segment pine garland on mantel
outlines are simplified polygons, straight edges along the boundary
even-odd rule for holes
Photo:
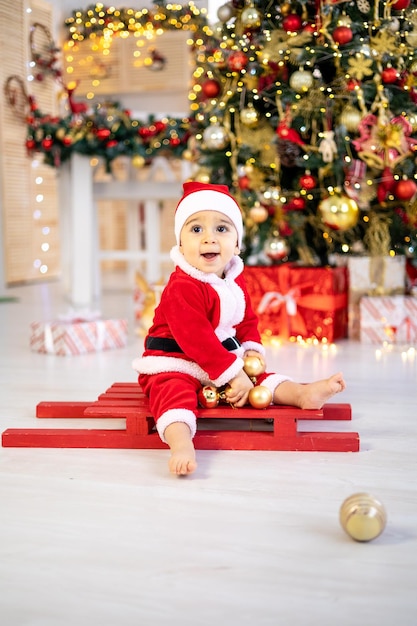
[[[137,168],[151,163],[156,156],[165,156],[171,158],[181,158],[186,149],[190,133],[191,120],[187,118],[167,118],[157,119],[150,116],[146,122],[132,118],[129,111],[121,108],[118,102],[97,104],[90,112],[76,116],[72,114],[62,118],[44,114],[34,105],[28,120],[28,133],[26,141],[26,148],[30,156],[41,153],[46,164],[58,168],[75,153],[103,158],[108,171],[113,160],[121,156],[129,156]]]
[[[30,97],[28,101],[31,109],[27,117],[27,131],[26,146],[29,156],[41,154],[46,164],[58,168],[75,153],[102,158],[109,170],[112,161],[121,156],[130,157],[136,167],[141,167],[151,163],[154,157],[186,158],[187,142],[191,135],[190,129],[193,122],[189,117],[160,119],[150,116],[146,122],[132,118],[131,113],[116,102],[102,102],[90,107],[85,106],[77,114],[73,111],[65,117],[54,116],[41,112],[34,98]],[[101,37],[106,34],[125,36],[153,30],[190,30],[192,37],[204,38],[207,27],[206,11],[197,8],[192,2],[186,5],[155,2],[155,10],[106,7],[100,3],[73,11],[71,16],[65,20],[69,40],[77,42],[87,38]],[[39,63],[38,69],[43,80],[49,69],[47,65]]]

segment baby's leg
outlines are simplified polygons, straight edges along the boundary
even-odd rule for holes
[[[302,409],[319,409],[334,395],[344,390],[346,386],[342,373],[339,372],[329,378],[306,384],[302,384],[287,380],[278,385],[274,391],[273,400],[275,404],[289,405],[298,407]]]
[[[193,473],[197,467],[195,451],[189,426],[183,422],[174,422],[167,427],[164,432],[164,438],[166,442],[170,447],[171,455],[168,465],[171,473],[181,475],[185,475]]]
[[[180,475],[185,475],[194,472],[197,466],[193,440],[196,430],[196,418],[195,411],[197,407],[197,391],[201,388],[201,383],[189,375],[177,372],[164,372],[153,375],[141,375],[139,381],[145,393],[149,396],[150,408],[156,421],[156,427],[160,437],[170,448],[171,454],[168,465],[171,472]]]

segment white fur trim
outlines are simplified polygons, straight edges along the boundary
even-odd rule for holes
[[[237,358],[228,369],[223,372],[221,376],[216,379],[212,381],[215,386],[220,387],[228,383],[231,379],[235,377],[243,367],[244,363],[241,358]]]
[[[178,372],[190,375],[204,384],[208,384],[211,382],[206,372],[199,366],[195,362],[176,357],[155,356],[137,357],[132,363],[132,367],[140,374],[152,375],[164,372]]]
[[[238,235],[238,244],[241,248],[243,233],[243,224],[242,213],[239,206],[232,196],[230,196],[225,193],[213,190],[203,190],[190,193],[183,198],[178,204],[175,215],[175,224],[174,228],[177,244],[179,244],[181,230],[185,223],[191,215],[201,211],[214,211],[222,213],[227,216],[231,220],[235,227]]]
[[[284,375],[278,374],[271,374],[259,384],[266,387],[271,391],[272,397],[274,397],[274,393],[276,388],[282,383],[286,381],[293,381],[290,377]]]
[[[221,386],[227,383],[238,374],[243,367],[243,359],[237,358],[216,380],[211,380],[206,372],[194,362],[175,357],[155,356],[137,357],[132,363],[132,367],[140,374],[152,375],[164,372],[178,372],[187,374],[198,380],[203,384],[213,384],[217,386]]]
[[[244,351],[245,352],[251,350],[255,351],[262,355],[263,356],[265,356],[266,352],[266,351],[263,345],[259,343],[251,341],[247,341],[242,343],[242,347]]]
[[[194,413],[188,409],[171,409],[162,414],[157,421],[156,425],[157,431],[161,439],[165,443],[167,443],[164,437],[164,433],[167,427],[173,423],[181,422],[187,424],[190,429],[192,439],[195,435],[196,431],[196,417]]]

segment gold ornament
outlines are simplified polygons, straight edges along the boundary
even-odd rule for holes
[[[266,387],[261,385],[257,385],[252,388],[249,392],[249,397],[248,395],[249,402],[253,408],[259,409],[263,409],[267,407],[271,404],[272,400],[272,394],[270,390]]]
[[[299,93],[307,92],[313,85],[314,81],[312,73],[302,69],[299,69],[292,74],[290,78],[289,83],[292,89]]]
[[[381,56],[388,53],[397,53],[398,41],[396,33],[391,32],[387,29],[383,30],[383,29],[378,31],[376,35],[372,36],[370,39],[370,45],[372,49],[373,53],[378,52]]]
[[[249,7],[244,8],[241,14],[241,19],[242,25],[246,28],[258,28],[261,24],[261,20],[262,16],[259,10],[252,5],[248,6]]]
[[[355,57],[350,57],[348,60],[348,72],[350,76],[360,81],[366,77],[374,75],[373,64],[373,59],[368,58],[360,53],[356,53]]]
[[[265,222],[267,219],[269,214],[267,209],[259,204],[255,204],[249,211],[249,215],[253,222],[258,224],[261,223]]]
[[[139,155],[134,155],[132,158],[132,165],[136,168],[141,169],[145,164],[145,159],[143,156]]]
[[[255,109],[253,105],[249,104],[247,107],[242,109],[240,113],[240,119],[243,124],[248,127],[252,127],[257,125],[259,119],[257,110]]]
[[[255,377],[255,378],[264,372],[265,370],[263,362],[256,356],[248,356],[244,358],[244,370],[250,378]]]
[[[358,126],[362,118],[362,113],[355,107],[349,104],[344,107],[341,113],[340,119],[341,123],[345,126],[347,131],[352,132],[358,131]]]
[[[280,10],[282,15],[285,16],[289,14],[292,9],[292,5],[291,2],[284,2],[284,3],[280,5]]]
[[[232,2],[227,2],[227,3],[219,7],[217,11],[217,16],[221,22],[225,23],[229,21],[235,14],[235,10],[233,6]]]
[[[274,236],[266,239],[263,250],[266,256],[273,261],[281,261],[287,258],[290,251],[290,247],[285,239],[278,235]]]
[[[229,141],[229,136],[227,130],[222,126],[218,124],[211,124],[204,130],[203,135],[203,139],[208,149],[219,150],[224,149],[228,145]]]
[[[357,204],[354,200],[343,194],[335,194],[326,198],[320,202],[319,207],[323,222],[331,228],[342,231],[348,230],[356,226],[359,216],[359,209]]]
[[[366,493],[356,493],[346,499],[342,504],[339,515],[341,526],[350,537],[359,542],[368,542],[378,537],[383,531],[386,525],[386,513],[383,504],[371,495]]]
[[[193,177],[193,180],[197,182],[204,183],[210,183],[211,175],[211,171],[209,168],[205,167],[200,167],[197,171]]]

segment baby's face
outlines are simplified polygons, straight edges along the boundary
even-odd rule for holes
[[[217,211],[205,210],[191,215],[182,228],[180,236],[180,250],[188,263],[197,269],[206,273],[215,273],[219,278],[223,276],[225,268],[232,258],[240,252],[237,242],[238,238],[237,230],[228,216]]]

